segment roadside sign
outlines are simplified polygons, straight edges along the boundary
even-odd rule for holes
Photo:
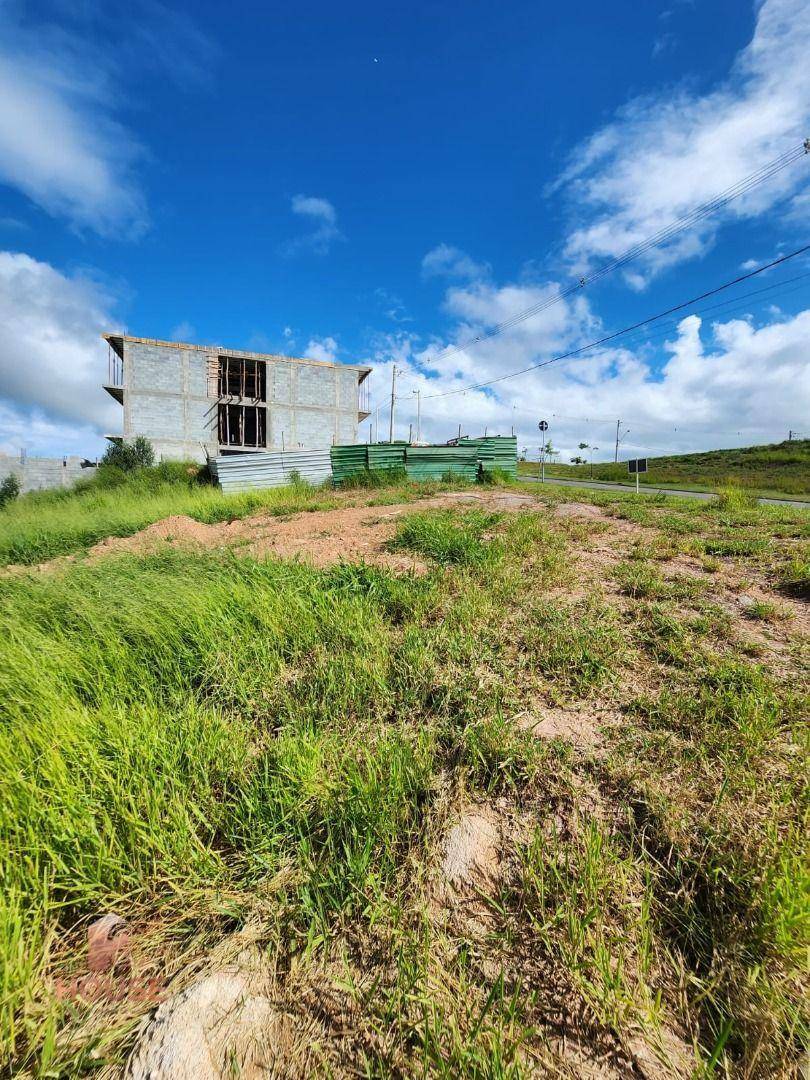
[[[544,432],[548,429],[548,422],[545,420],[541,420],[538,425],[539,429]]]
[[[628,469],[630,475],[635,475],[636,487],[636,493],[639,494],[639,475],[643,473],[647,473],[647,458],[642,459],[632,459],[628,461]]]

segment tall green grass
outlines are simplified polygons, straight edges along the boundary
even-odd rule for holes
[[[128,536],[156,521],[172,515],[187,515],[206,524],[240,518],[259,509],[281,514],[307,509],[329,508],[337,503],[329,491],[299,485],[227,495],[219,489],[187,477],[187,482],[161,479],[161,474],[151,475],[152,470],[142,470],[141,474],[113,486],[91,484],[72,492],[45,493],[23,497],[0,512],[0,565],[10,563],[33,564],[61,555],[83,550],[108,536]]]
[[[466,581],[463,606],[442,621],[430,614],[443,604],[443,578],[396,578],[370,567],[338,566],[326,572],[291,563],[262,563],[224,555],[196,556],[171,552],[144,558],[117,555],[55,575],[0,579],[0,788],[0,962],[6,979],[0,1001],[0,1041],[6,1057],[41,1038],[42,959],[48,934],[116,901],[141,904],[212,887],[245,889],[275,873],[291,872],[290,910],[301,929],[317,925],[323,933],[334,912],[362,910],[396,872],[409,848],[420,838],[441,751],[477,776],[478,749],[456,725],[461,716],[477,721],[495,713],[502,691],[478,692],[467,619],[496,620],[498,612],[476,579]],[[526,521],[508,542],[518,552],[529,540]],[[494,658],[501,646],[495,634],[490,646]]]

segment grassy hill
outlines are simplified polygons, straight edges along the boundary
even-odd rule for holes
[[[775,444],[648,458],[649,473],[642,477],[641,483],[699,486],[715,489],[722,486],[733,485],[760,491],[790,495],[806,495],[810,490],[810,440],[797,440]],[[627,463],[611,463],[593,464],[593,479],[612,481],[628,481]],[[577,479],[590,479],[590,465],[577,466],[557,463],[547,467],[547,475]],[[536,462],[521,463],[521,471],[535,473],[539,467]]]

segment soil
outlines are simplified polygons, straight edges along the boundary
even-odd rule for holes
[[[538,505],[533,497],[496,491],[484,493],[453,492],[411,503],[376,506],[354,506],[331,510],[303,512],[284,517],[263,513],[230,522],[208,525],[183,515],[177,515],[158,521],[129,537],[109,537],[90,548],[89,558],[124,552],[146,554],[167,548],[204,549],[231,547],[238,553],[258,558],[269,556],[286,559],[299,559],[320,568],[342,561],[367,561],[398,572],[424,573],[428,569],[425,562],[407,554],[386,551],[386,544],[394,534],[397,520],[404,513],[469,503],[490,511],[513,512]]]
[[[517,726],[538,738],[551,741],[557,739],[570,743],[581,751],[592,751],[600,748],[603,742],[600,728],[617,719],[605,710],[601,711],[575,708],[550,707],[516,717]]]
[[[500,860],[500,833],[495,817],[484,809],[473,809],[464,814],[451,828],[445,839],[441,871],[448,885],[459,891],[480,885],[489,881],[495,876]]]

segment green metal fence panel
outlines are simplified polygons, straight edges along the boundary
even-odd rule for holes
[[[512,477],[517,477],[517,439],[513,436],[490,436],[473,439],[461,439],[463,445],[475,444],[482,473],[500,471]]]
[[[478,465],[475,446],[470,445],[457,446],[408,446],[406,450],[406,470],[409,477],[415,480],[439,480],[449,474],[464,479],[475,480],[478,472]]]
[[[368,452],[368,466],[370,470],[379,471],[396,469],[401,470],[405,468],[406,443],[392,443],[390,444],[369,444],[367,448]]]
[[[359,472],[364,472],[368,468],[367,446],[363,444],[356,444],[352,445],[336,445],[331,447],[330,454],[334,481],[340,482]]]
[[[513,436],[490,436],[479,438],[463,438],[453,445],[414,446],[404,443],[359,444],[331,447],[331,460],[334,479],[338,482],[364,470],[385,471],[405,468],[409,478],[415,480],[440,480],[449,474],[472,482],[484,473],[499,471],[515,478],[517,474],[517,439]]]

